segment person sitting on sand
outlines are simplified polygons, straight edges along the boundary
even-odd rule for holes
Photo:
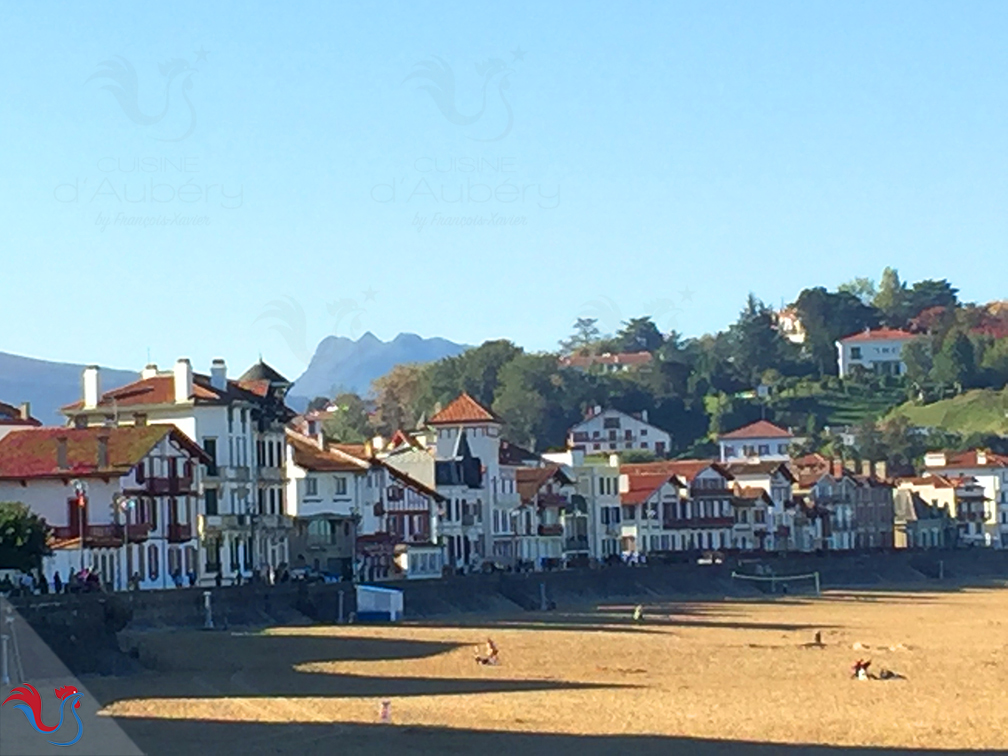
[[[486,655],[484,656],[479,655],[479,649],[477,646],[477,651],[476,662],[485,665],[498,665],[498,660],[499,650],[491,639],[487,637],[486,648]]]
[[[870,659],[866,661],[859,659],[852,668],[852,677],[861,680],[869,679],[869,674],[868,669],[871,663]]]

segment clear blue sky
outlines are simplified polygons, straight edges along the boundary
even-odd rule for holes
[[[1008,7],[1005,3],[803,2],[788,3],[382,3],[376,12],[364,4],[82,3],[3,3],[0,7],[0,230],[4,285],[0,297],[0,351],[139,369],[149,353],[160,365],[186,355],[203,371],[220,355],[237,371],[262,355],[284,372],[297,376],[314,345],[327,334],[392,336],[403,330],[471,343],[506,336],[531,349],[553,348],[579,315],[595,315],[611,330],[619,319],[652,312],[661,326],[693,335],[721,328],[735,317],[749,291],[777,305],[808,285],[830,285],[895,264],[905,278],[949,277],[971,301],[1004,297],[1008,190],[1005,152]],[[160,217],[171,224],[134,226]]]

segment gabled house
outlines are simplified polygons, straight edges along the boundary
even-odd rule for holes
[[[553,569],[563,566],[566,559],[588,551],[587,522],[587,511],[572,511],[571,497],[576,491],[576,480],[570,471],[559,465],[549,464],[540,467],[518,467],[515,476],[520,503],[514,518],[514,538],[517,544],[516,552],[518,560],[535,569]]]
[[[972,522],[970,536],[975,542],[998,548],[1008,548],[1008,455],[1002,455],[983,449],[972,449],[963,452],[943,451],[928,452],[925,456],[924,463],[927,472],[949,477],[973,477],[982,488],[985,499],[983,518]]]
[[[649,423],[647,411],[643,411],[638,415],[632,415],[612,408],[606,409],[596,406],[588,414],[584,420],[568,430],[567,448],[582,451],[588,454],[605,454],[636,450],[650,451],[659,457],[664,456],[671,447],[671,434]]]
[[[285,424],[295,415],[283,402],[290,383],[261,360],[236,380],[228,378],[226,362],[214,359],[209,374],[195,373],[188,359],[179,359],[170,371],[160,371],[155,364],[144,367],[139,380],[108,392],[101,392],[100,370],[89,365],[82,374],[83,399],[61,408],[71,427],[173,425],[202,447],[209,458],[197,519],[203,557],[197,574],[202,584],[213,584],[219,573],[222,581],[232,582],[240,572],[246,578],[269,567],[278,568],[288,563],[287,537],[291,522],[285,511]]]
[[[65,583],[70,573],[86,567],[100,574],[105,585],[123,591],[135,574],[142,589],[174,587],[173,577],[198,572],[199,556],[197,530],[198,504],[202,473],[211,458],[188,437],[171,425],[134,427],[28,428],[0,438],[0,501],[21,501],[53,527],[52,556],[45,559],[43,570],[50,581],[58,570]]]
[[[766,511],[767,521],[760,547],[769,550],[784,551],[797,550],[799,538],[795,531],[794,515],[796,511],[792,505],[792,488],[796,480],[787,463],[775,460],[765,461],[759,458],[725,464],[735,481],[743,488],[753,488],[762,490],[767,494],[770,504]]]
[[[730,463],[746,461],[772,461],[787,462],[790,458],[790,446],[799,440],[788,430],[765,420],[760,420],[719,436],[720,458],[721,463]]]
[[[868,329],[845,337],[837,341],[839,376],[848,377],[856,366],[868,371],[883,375],[905,375],[906,366],[902,359],[902,348],[916,337],[913,333],[899,329],[883,328],[872,330]]]
[[[686,484],[671,472],[633,471],[620,475],[621,527],[620,549],[623,554],[645,554],[661,551],[675,551],[681,544],[684,536],[679,532],[679,492]]]

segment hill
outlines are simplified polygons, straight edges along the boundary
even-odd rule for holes
[[[31,403],[32,415],[48,425],[63,423],[64,419],[58,408],[81,398],[81,376],[84,366],[74,364],[48,361],[0,352],[0,401],[16,405],[26,401]],[[138,374],[130,371],[103,368],[101,372],[103,391],[124,385],[138,378]]]
[[[981,389],[969,391],[959,396],[925,405],[920,405],[909,402],[901,405],[893,410],[891,414],[901,414],[907,416],[914,425],[922,427],[934,427],[968,436],[974,434],[987,434],[1008,435],[1008,387],[1000,392],[989,389]]]
[[[368,332],[355,341],[345,337],[329,336],[320,342],[305,372],[296,380],[289,393],[288,402],[295,409],[302,410],[315,396],[331,396],[340,391],[352,391],[362,395],[367,393],[373,380],[387,373],[396,365],[401,364],[433,362],[442,358],[459,354],[470,347],[440,338],[422,338],[416,334],[402,333],[386,343]]]

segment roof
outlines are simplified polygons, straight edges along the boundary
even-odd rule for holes
[[[627,474],[628,486],[628,491],[620,494],[621,503],[628,504],[639,504],[646,501],[666,483],[672,481],[675,485],[679,484],[678,478],[672,473],[665,472],[653,473],[648,472],[642,473]]]
[[[727,440],[761,438],[793,438],[793,434],[789,431],[766,420],[760,420],[730,432],[719,436],[719,440]]]
[[[175,404],[175,391],[174,374],[160,374],[145,379],[143,378],[119,388],[103,393],[96,407],[104,409],[123,408],[138,406]],[[243,400],[257,402],[262,396],[232,380],[228,380],[225,389],[217,389],[212,386],[210,377],[204,374],[193,373],[193,393],[191,398],[195,404],[220,404],[238,400]],[[79,400],[61,408],[67,413],[83,410],[83,402]]]
[[[0,425],[10,425],[38,427],[42,425],[41,421],[31,416],[23,417],[21,408],[1,402],[0,403]]]
[[[522,466],[528,463],[535,463],[537,466],[541,458],[538,454],[511,443],[503,439],[500,445],[498,461],[500,465],[515,466]]]
[[[726,466],[729,472],[735,477],[739,477],[749,475],[772,475],[779,472],[792,482],[797,480],[787,464],[788,463],[777,461],[771,461],[749,462],[741,461],[727,464]]]
[[[753,486],[743,486],[736,484],[734,488],[734,494],[736,498],[746,502],[755,502],[761,499],[772,506],[772,500],[766,490],[762,488]]]
[[[131,471],[151,450],[167,436],[201,462],[210,463],[210,459],[201,448],[172,424],[119,427],[94,427],[79,429],[46,427],[11,433],[0,439],[0,479],[26,480],[31,478],[106,477],[124,475]],[[108,467],[98,468],[99,438],[108,438]],[[58,467],[58,451],[60,438],[65,438],[67,445],[66,469]]]
[[[289,385],[290,383],[286,378],[273,368],[261,359],[240,376],[239,382],[263,381],[264,380],[269,383]]]
[[[729,480],[734,478],[725,466],[715,460],[703,459],[687,459],[685,460],[674,460],[624,464],[620,466],[620,471],[627,474],[654,473],[663,473],[667,472],[674,475],[687,484],[691,484],[697,475],[708,469],[713,469]]]
[[[430,425],[448,425],[470,423],[500,423],[499,419],[489,410],[483,406],[467,393],[464,392],[426,422]]]
[[[909,332],[901,329],[883,328],[872,330],[865,330],[852,334],[840,339],[838,343],[844,343],[862,341],[889,340],[909,340],[915,338],[915,334]]]
[[[653,355],[647,351],[632,353],[606,353],[598,355],[573,355],[565,356],[560,359],[560,365],[567,367],[589,367],[595,365],[615,365],[638,366],[648,364],[653,360]]]
[[[960,452],[944,452],[945,458],[945,465],[933,465],[932,468],[949,467],[977,468],[990,467],[1008,467],[1008,456],[979,449],[974,449]],[[983,463],[978,459],[978,455],[984,455]],[[927,466],[927,456],[924,462]]]
[[[540,467],[519,467],[516,471],[516,484],[521,500],[525,502],[531,501],[538,493],[541,488],[551,479],[558,476],[566,483],[574,483],[563,472],[559,465],[553,464]]]
[[[327,449],[323,450],[314,439],[289,431],[287,435],[287,441],[292,449],[294,462],[303,469],[315,472],[348,472],[359,473],[366,472],[368,464],[355,462],[342,455],[337,454]]]

